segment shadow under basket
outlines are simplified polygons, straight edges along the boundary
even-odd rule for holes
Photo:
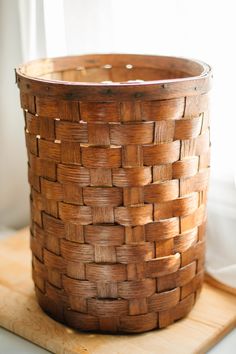
[[[185,316],[193,306],[202,286],[204,269],[204,240],[206,216],[206,199],[209,169],[209,145],[208,92],[210,88],[211,68],[202,62],[178,58],[156,56],[113,54],[65,57],[33,61],[19,67],[16,71],[16,78],[20,93],[25,120],[25,131],[28,159],[28,173],[31,190],[31,247],[33,255],[33,278],[39,305],[55,319],[77,329],[88,331],[123,332],[143,332],[157,328],[162,328]]]

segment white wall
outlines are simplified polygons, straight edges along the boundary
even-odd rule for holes
[[[14,68],[22,61],[21,54],[19,20],[14,0],[9,0],[5,1],[0,1],[0,49],[1,53],[0,58],[0,172],[0,230],[2,225],[9,227],[17,227],[28,223],[28,191],[26,167],[26,152],[24,140],[24,124],[22,112],[19,107],[19,93],[15,81]]]

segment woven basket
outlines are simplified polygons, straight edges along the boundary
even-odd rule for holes
[[[31,186],[31,247],[33,255],[33,275],[38,301],[41,307],[54,318],[72,327],[83,330],[118,332],[142,332],[167,326],[188,313],[194,304],[203,282],[204,262],[204,239],[206,215],[206,197],[208,181],[209,147],[208,91],[210,87],[211,73],[209,66],[200,62],[177,58],[137,55],[89,55],[33,61],[17,69],[16,76],[25,117],[25,132],[28,157],[29,182]]]

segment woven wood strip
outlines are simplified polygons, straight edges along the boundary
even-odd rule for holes
[[[209,175],[209,130],[208,97],[210,70],[207,65],[182,59],[150,56],[114,55],[101,55],[52,59],[50,67],[39,61],[20,67],[16,73],[25,119],[25,133],[28,158],[28,176],[31,187],[31,247],[33,255],[33,276],[38,300],[41,307],[54,318],[75,328],[88,331],[129,332],[142,332],[167,326],[187,314],[195,303],[203,282],[207,188]],[[143,78],[144,82],[120,83],[91,83],[91,81],[126,81]]]

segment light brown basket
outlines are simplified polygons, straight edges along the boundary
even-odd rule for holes
[[[34,61],[20,67],[16,74],[25,116],[25,131],[29,165],[29,180],[31,187],[31,247],[33,254],[33,276],[38,300],[41,307],[54,318],[75,328],[85,330],[120,332],[141,332],[164,327],[187,314],[193,306],[203,281],[204,263],[204,239],[206,215],[206,195],[208,182],[209,148],[208,92],[212,73],[209,66],[200,62],[168,57],[117,54],[113,55],[90,55]]]

